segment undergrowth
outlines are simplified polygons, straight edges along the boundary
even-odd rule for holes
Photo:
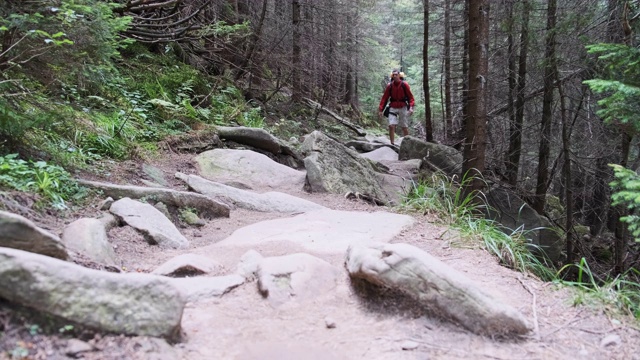
[[[581,258],[579,263],[566,265],[557,272],[555,282],[575,289],[574,305],[585,305],[599,308],[612,315],[616,315],[620,314],[633,316],[640,319],[640,284],[628,279],[636,279],[640,278],[640,272],[634,268],[630,269],[626,274],[619,275],[612,279],[601,280],[597,280],[590,268],[585,258]],[[572,281],[562,279],[563,275],[570,271],[576,273],[576,279]]]

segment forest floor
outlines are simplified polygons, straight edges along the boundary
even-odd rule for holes
[[[415,224],[394,238],[391,243],[407,243],[426,251],[467,276],[485,291],[519,310],[532,325],[533,331],[527,336],[516,339],[502,339],[476,335],[438,316],[393,292],[377,293],[351,282],[346,272],[342,273],[335,291],[307,302],[294,302],[275,309],[259,294],[255,281],[246,283],[217,299],[187,304],[182,320],[183,336],[180,342],[171,345],[159,339],[98,334],[77,329],[73,331],[56,330],[56,325],[47,326],[47,318],[37,317],[28,310],[0,302],[0,359],[51,359],[72,358],[97,359],[433,359],[640,359],[640,330],[634,318],[614,315],[612,309],[586,303],[575,305],[585,298],[569,289],[505,268],[476,242],[462,239],[452,230],[440,224],[438,219],[428,215],[410,214],[416,218]],[[286,216],[281,214],[256,212],[237,209],[227,218],[211,220],[204,227],[179,229],[191,242],[190,249],[168,250],[149,246],[139,234],[127,227],[113,229],[109,234],[124,271],[148,272],[177,255],[188,252],[211,257],[223,265],[218,275],[233,273],[241,255],[250,248],[235,247],[222,251],[214,245],[242,226]],[[302,189],[282,188],[276,190],[300,197],[336,210],[372,212],[379,211],[397,212],[394,208],[377,207],[360,200],[349,200],[340,195],[305,193]],[[193,155],[167,153],[144,162],[161,170],[173,189],[186,189],[173,176],[175,172],[196,173]],[[140,185],[142,160],[113,164],[102,175],[80,174],[82,178],[122,184]],[[92,206],[70,212],[63,218],[44,214],[35,222],[59,235],[64,225],[80,217],[98,215],[97,200]],[[255,249],[265,257],[295,253],[301,250],[285,243],[270,243]],[[344,269],[344,257],[322,255],[305,251]],[[258,193],[268,189],[253,189]]]

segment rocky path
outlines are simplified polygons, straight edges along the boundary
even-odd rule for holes
[[[207,244],[190,251],[214,259],[226,270],[220,273],[233,273],[246,251],[255,251],[266,259],[304,253],[326,261],[339,271],[334,288],[300,293],[275,302],[260,292],[259,281],[254,278],[220,297],[187,304],[182,322],[185,341],[175,346],[182,358],[197,359],[394,359],[550,359],[573,358],[595,359],[632,358],[640,347],[640,334],[632,325],[612,320],[597,310],[572,306],[573,295],[568,291],[503,267],[477,244],[463,241],[451,230],[436,224],[438,220],[417,214],[409,215],[414,221],[394,225],[392,219],[396,216],[394,208],[375,206],[363,200],[348,200],[340,195],[308,193],[295,186],[263,187],[255,192],[280,191],[339,212],[337,218],[331,216],[314,218],[307,215],[260,212],[237,209],[227,219],[209,224],[198,232],[199,242]],[[376,241],[409,244],[426,251],[465,275],[486,292],[521,312],[533,328],[528,335],[514,339],[498,339],[474,334],[428,310],[399,293],[379,289],[351,279],[344,267],[346,245],[363,235],[363,239],[376,237]],[[348,218],[347,214],[382,215],[371,224],[355,225],[351,228],[336,224],[340,218]],[[323,240],[316,245],[312,239]]]
[[[305,172],[273,171],[269,162],[256,166],[242,154],[231,165],[205,166],[206,160],[174,154],[119,175],[119,181],[148,186],[164,182],[163,188],[179,191],[191,190],[218,199],[230,208],[228,217],[215,217],[197,225],[177,228],[186,242],[150,246],[149,239],[129,226],[109,228],[108,237],[118,266],[126,273],[153,273],[171,275],[170,281],[185,294],[186,302],[180,323],[180,341],[170,346],[160,340],[142,337],[103,337],[86,340],[88,347],[73,354],[75,358],[96,359],[449,359],[635,359],[640,349],[640,332],[629,317],[613,320],[600,309],[572,305],[575,297],[570,291],[502,267],[478,243],[464,240],[454,231],[438,224],[438,219],[422,214],[400,214],[393,206],[377,206],[362,198],[347,199],[344,195],[302,191]],[[348,246],[368,246],[375,243],[407,244],[430,254],[500,303],[521,313],[531,330],[525,335],[503,337],[476,334],[463,326],[464,321],[452,321],[440,309],[428,308],[400,291],[385,289],[349,276],[344,264]],[[386,158],[390,173],[407,171],[406,163]],[[393,156],[383,146],[384,157]]]

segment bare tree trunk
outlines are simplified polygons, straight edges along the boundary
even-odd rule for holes
[[[489,0],[468,0],[469,10],[468,16],[469,20],[469,75],[468,114],[467,118],[463,156],[462,174],[474,177],[471,181],[465,184],[464,193],[466,197],[476,191],[481,190],[483,186],[483,181],[481,177],[485,169],[486,129],[487,116],[486,101],[486,93],[488,70],[488,44],[489,38],[488,34],[489,22]]]
[[[461,61],[462,79],[461,94],[462,120],[457,139],[463,139],[462,143],[464,143],[464,139],[466,135],[466,128],[468,121],[469,107],[469,103],[468,99],[469,95],[469,38],[469,0],[464,0],[464,24],[463,47],[463,53]]]
[[[452,138],[453,132],[452,110],[451,85],[451,44],[450,40],[451,34],[451,30],[450,7],[451,7],[450,0],[445,0],[444,21],[445,25],[444,34],[444,100],[444,109],[445,113],[444,117],[445,129],[445,135],[446,139]]]
[[[292,50],[292,89],[293,87],[292,96],[292,101],[299,101],[302,97],[300,70],[301,68],[301,56],[300,33],[300,4],[299,0],[292,0],[292,21],[293,27]]]
[[[548,167],[550,154],[551,126],[553,101],[554,83],[554,74],[556,73],[555,54],[555,36],[556,14],[556,0],[548,0],[546,37],[544,83],[543,108],[541,123],[537,182],[535,196],[532,207],[540,214],[543,214],[546,200],[546,194],[548,187],[549,171]]]
[[[530,6],[528,0],[523,0],[522,26],[520,37],[520,50],[518,64],[518,73],[516,89],[515,118],[510,131],[510,138],[508,154],[509,156],[506,166],[506,175],[508,183],[516,186],[517,183],[521,153],[521,147],[522,129],[524,118],[525,90],[527,70],[527,64],[529,37],[529,18]]]
[[[565,96],[562,83],[560,83],[558,74],[556,71],[556,78],[558,89],[560,96],[562,127],[562,149],[564,162],[563,165],[563,172],[565,196],[565,211],[566,220],[565,224],[566,238],[566,264],[573,264],[575,260],[575,248],[573,234],[573,214],[574,208],[571,165],[571,150],[570,128],[565,101]]]
[[[428,67],[428,51],[429,29],[429,0],[423,0],[423,10],[424,14],[423,29],[424,33],[423,44],[423,88],[425,100],[425,120],[426,142],[433,142],[433,129],[430,102],[429,76]]]

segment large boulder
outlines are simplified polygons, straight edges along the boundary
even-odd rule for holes
[[[31,221],[19,215],[4,211],[0,211],[0,247],[13,248],[40,254],[64,260],[68,259],[69,255],[64,245],[61,241],[59,237],[44,230],[38,227]]]
[[[423,159],[423,167],[431,166],[442,171],[449,176],[461,176],[463,157],[461,153],[455,149],[445,145],[427,142],[412,136],[406,136],[402,142],[399,153],[399,160],[418,159]]]
[[[358,153],[348,148],[318,131],[314,131],[307,137],[302,145],[302,150],[306,157],[304,161],[307,172],[307,188],[312,192],[328,192],[337,194],[356,193],[364,194],[375,199],[384,204],[392,203],[392,197],[384,190],[379,177],[370,161],[361,157]]]
[[[370,246],[355,246],[348,249],[345,266],[352,277],[364,279],[375,284],[396,289],[406,294],[444,318],[453,320],[475,333],[490,336],[509,336],[525,334],[531,330],[525,319],[517,310],[484,291],[465,276],[424,251],[407,244],[381,244]]]
[[[136,273],[126,274],[118,274],[90,269],[68,262],[19,250],[0,248],[0,297],[12,302],[98,330],[123,334],[152,336],[176,339],[179,335],[185,300],[182,293],[170,283],[169,279],[153,275]]]
[[[487,218],[494,220],[502,225],[508,234],[516,230],[522,231],[525,238],[535,246],[531,249],[535,252],[543,251],[547,257],[553,261],[559,261],[562,257],[562,251],[564,248],[564,239],[550,221],[545,217],[539,214],[530,206],[516,194],[512,191],[496,184],[491,187],[485,194],[488,206],[485,212]]]
[[[273,188],[302,187],[304,183],[305,173],[278,163],[263,154],[248,150],[220,149],[214,149],[200,154],[195,158],[201,176],[210,180],[223,183],[230,182],[238,182],[246,185],[247,188],[262,187]]]

